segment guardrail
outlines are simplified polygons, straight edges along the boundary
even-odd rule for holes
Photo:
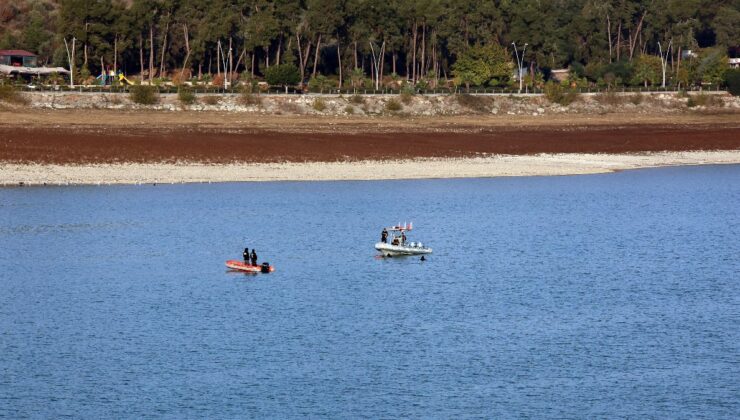
[[[328,89],[324,91],[305,91],[290,87],[287,92],[284,88],[270,88],[265,90],[256,90],[252,93],[256,95],[345,95],[397,95],[409,91],[397,89],[356,89],[352,88],[336,89]],[[454,94],[534,96],[543,94],[543,90],[526,88],[520,92],[518,89],[498,88],[475,88],[465,89],[458,88],[456,89],[418,89],[412,94],[425,95],[447,95]],[[666,93],[697,92],[718,93],[727,91],[722,87],[693,87],[686,89],[643,87],[622,87],[614,89],[579,88],[573,90],[581,94],[618,93]],[[129,93],[128,86],[78,86],[71,88],[66,85],[51,86],[47,85],[15,85],[17,89],[26,92],[66,92],[89,93]],[[218,88],[196,87],[191,90],[195,95],[230,95],[241,94],[242,90],[235,88],[228,89]],[[178,88],[173,86],[156,86],[160,94],[174,94],[178,93]]]

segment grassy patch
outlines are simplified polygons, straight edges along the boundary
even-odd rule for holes
[[[203,103],[207,105],[211,105],[211,106],[220,104],[221,98],[221,97],[213,95],[209,95],[202,98]]]
[[[492,97],[488,97],[466,94],[459,94],[455,96],[455,97],[459,105],[471,111],[481,113],[485,113],[490,112],[491,107],[494,101]]]
[[[349,97],[349,102],[357,105],[361,105],[365,103],[365,100],[363,96],[358,94],[355,94]]]
[[[344,110],[345,113],[350,115],[354,114],[355,110],[353,106],[349,105],[345,107]]]
[[[624,104],[625,98],[613,91],[608,91],[600,93],[594,95],[594,100],[602,105],[615,107]]]

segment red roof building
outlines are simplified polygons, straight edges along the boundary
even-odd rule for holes
[[[37,67],[37,55],[24,50],[0,50],[0,65],[4,65],[16,67]]]

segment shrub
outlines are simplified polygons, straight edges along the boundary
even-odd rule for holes
[[[324,100],[320,98],[318,98],[313,101],[312,105],[313,109],[320,112],[324,111],[327,107],[327,106]]]
[[[721,99],[715,95],[708,95],[703,93],[696,95],[690,95],[687,104],[688,107],[691,108],[698,106],[713,107],[721,107],[725,104]]]
[[[358,94],[355,94],[349,97],[349,102],[353,103],[354,104],[360,105],[365,103],[365,101],[364,97]]]
[[[310,90],[316,92],[323,93],[326,91],[330,91],[334,85],[334,82],[333,82],[325,76],[320,74],[310,79],[308,85]]]
[[[631,95],[629,99],[632,104],[637,105],[641,104],[643,100],[643,95],[639,93],[634,93],[636,94]]]
[[[205,104],[210,105],[216,105],[220,103],[221,99],[221,97],[213,95],[209,95],[211,96],[205,96],[202,100]]]
[[[347,114],[354,114],[354,107],[350,105],[349,105],[345,107],[344,112]]]
[[[0,101],[22,105],[29,103],[27,99],[11,85],[0,85]]]
[[[727,87],[728,92],[734,96],[740,96],[740,69],[731,69],[726,71],[724,77],[724,81]]]
[[[609,91],[600,93],[594,95],[594,100],[602,105],[609,106],[618,106],[624,103],[625,98],[612,91]]]
[[[131,101],[137,104],[147,105],[151,105],[155,104],[159,102],[159,93],[157,88],[153,86],[138,85],[134,85],[129,87],[130,97]]]
[[[575,90],[563,88],[560,84],[549,82],[545,84],[544,92],[545,96],[550,102],[560,104],[558,105],[567,106],[579,99],[579,94]]]
[[[182,105],[191,105],[195,103],[197,99],[191,88],[183,86],[178,87],[178,99]]]
[[[401,101],[405,104],[407,105],[411,103],[412,99],[416,92],[415,87],[409,84],[406,84],[401,90],[400,97]]]
[[[385,105],[385,107],[386,111],[393,112],[401,111],[403,109],[403,105],[398,101],[394,99],[390,99]]]
[[[241,92],[237,100],[238,103],[244,106],[261,106],[262,102],[262,98],[258,95],[254,95],[252,92],[252,85],[246,85],[242,87]]]
[[[459,94],[455,96],[459,105],[469,110],[476,112],[481,112],[481,113],[490,111],[490,107],[493,103],[493,99],[489,97],[479,96],[467,94]]]

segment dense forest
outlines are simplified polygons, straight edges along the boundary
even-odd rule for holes
[[[75,64],[81,78],[99,73],[102,68],[112,68],[150,80],[224,77],[243,80],[263,77],[270,67],[292,66],[304,81],[320,76],[340,86],[365,78],[379,84],[390,79],[437,85],[454,78],[461,84],[485,85],[512,83],[512,71],[519,58],[534,81],[547,79],[552,69],[570,68],[572,77],[602,84],[660,84],[662,66],[667,68],[669,84],[717,82],[726,65],[728,50],[740,44],[740,0],[437,0],[0,0],[0,48],[22,48],[38,53],[40,62],[68,67],[68,52],[74,44]]]

